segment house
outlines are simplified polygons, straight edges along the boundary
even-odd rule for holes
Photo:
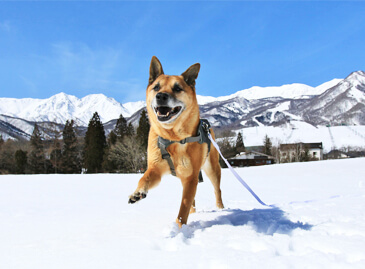
[[[326,154],[325,153],[324,159],[340,159],[349,158],[350,156],[344,152],[339,150],[331,150],[331,151]]]
[[[318,143],[305,143],[285,144],[281,144],[280,147],[280,162],[293,162],[302,161],[319,160],[323,160],[323,146],[322,142]]]
[[[242,152],[234,157],[227,159],[231,166],[236,167],[259,166],[262,165],[274,164],[275,162],[275,158],[271,156],[262,153],[251,151],[249,152]]]
[[[325,153],[324,159],[337,159],[352,158],[365,157],[365,151],[360,151],[362,150],[356,151],[350,151],[346,152],[334,149],[335,150],[332,150],[326,154]]]

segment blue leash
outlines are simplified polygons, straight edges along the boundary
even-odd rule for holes
[[[208,136],[210,140],[219,153],[222,158],[226,164],[227,166],[239,182],[248,190],[261,205],[269,207],[276,207],[272,205],[268,205],[262,201],[248,185],[237,173],[231,166],[228,161],[224,158],[217,143],[215,142],[210,133],[211,132],[208,132]]]

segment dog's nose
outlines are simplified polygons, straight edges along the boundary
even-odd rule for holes
[[[156,96],[156,100],[158,105],[166,105],[167,102],[169,97],[169,94],[160,92],[160,94],[159,92]]]

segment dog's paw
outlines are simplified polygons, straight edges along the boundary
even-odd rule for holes
[[[129,199],[128,203],[131,204],[132,204],[142,199],[146,198],[147,194],[147,192],[141,191],[136,191],[136,192],[129,196]]]

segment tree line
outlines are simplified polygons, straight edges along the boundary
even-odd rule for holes
[[[5,142],[0,134],[0,174],[38,174],[61,173],[67,174],[78,173],[123,173],[142,172],[146,169],[147,163],[147,153],[148,135],[150,127],[146,111],[142,111],[138,128],[134,128],[130,122],[128,125],[126,120],[121,114],[117,122],[115,128],[106,137],[104,127],[97,112],[95,112],[89,122],[85,136],[81,137],[77,136],[75,122],[72,120],[67,120],[62,132],[54,132],[51,138],[46,139],[36,123],[33,132],[29,141],[16,141],[9,139]]]

